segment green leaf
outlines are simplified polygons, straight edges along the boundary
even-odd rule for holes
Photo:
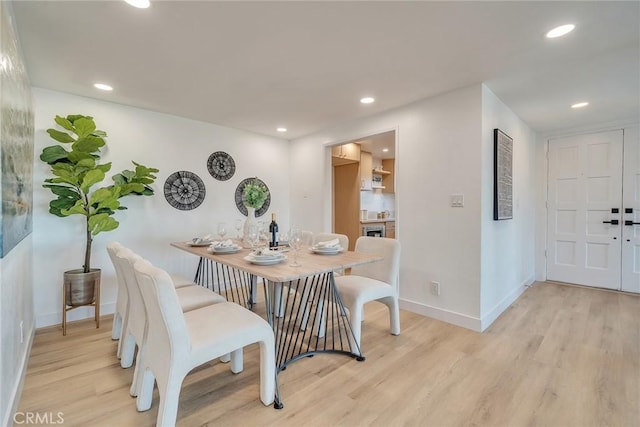
[[[141,194],[144,190],[144,186],[142,184],[136,183],[130,183],[119,186],[121,187],[121,193],[120,197],[126,196],[127,195],[131,193]]]
[[[112,179],[116,184],[117,185],[122,185],[126,184],[126,180],[122,174],[117,174],[113,176]]]
[[[56,198],[58,199],[51,200],[49,204],[50,207],[49,212],[55,215],[61,217],[65,217],[69,215],[63,213],[62,210],[66,210],[71,208],[75,205],[76,201],[69,198]]]
[[[67,159],[69,154],[62,146],[56,145],[54,146],[50,146],[44,148],[40,157],[41,160],[49,164],[54,163],[63,159]]]
[[[73,137],[66,133],[55,129],[47,129],[47,133],[54,139],[59,142],[64,143],[71,143],[76,141]]]
[[[71,122],[67,119],[63,117],[56,115],[55,120],[56,123],[65,129],[71,131],[73,131],[73,126]]]
[[[74,205],[69,208],[65,209],[61,209],[62,214],[66,216],[68,216],[76,214],[87,216],[88,214],[85,208],[85,206],[84,201],[81,199],[76,201]]]
[[[43,185],[43,187],[48,188],[52,191],[53,194],[63,197],[73,199],[74,203],[82,197],[75,188],[67,186],[57,185]]]
[[[78,115],[68,115],[66,118],[72,123],[81,118],[85,118],[92,119],[94,118],[90,116]]]
[[[91,135],[96,137],[105,138],[107,137],[107,133],[105,131],[99,130],[95,130],[95,131],[91,133]]]
[[[103,171],[105,174],[110,171],[112,164],[111,162],[103,164],[97,165],[96,164],[96,169]]]
[[[89,217],[88,225],[92,235],[96,235],[102,232],[111,231],[115,229],[119,226],[119,222],[105,213],[101,213],[96,215]]]
[[[125,170],[120,174],[122,174],[127,182],[131,182],[131,181],[136,175],[136,173],[130,170]]]
[[[83,152],[74,150],[70,152],[68,157],[70,161],[74,163],[79,166],[80,166],[80,162],[84,160],[90,160],[92,165],[88,167],[93,167],[94,164],[95,166],[95,160],[90,154]],[[82,164],[86,167],[86,162]]]
[[[94,121],[90,118],[86,117],[82,117],[73,121],[73,125],[75,129],[75,133],[77,134],[79,138],[83,138],[88,136],[97,129]]]
[[[88,193],[91,186],[101,181],[105,178],[105,174],[102,170],[98,169],[94,169],[89,171],[88,171],[84,177],[80,186],[82,191],[85,193]]]
[[[76,141],[72,146],[72,149],[87,153],[93,153],[99,150],[99,148],[105,145],[105,141],[101,138],[90,136],[83,136]]]
[[[117,197],[114,193],[110,188],[100,188],[93,193],[90,198],[90,205],[98,204],[99,203],[110,198],[116,201]]]

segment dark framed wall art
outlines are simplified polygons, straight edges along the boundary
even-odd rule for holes
[[[504,220],[513,218],[513,186],[512,173],[513,151],[513,139],[496,127],[494,130],[494,220]]]

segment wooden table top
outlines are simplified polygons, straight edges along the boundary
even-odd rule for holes
[[[226,254],[214,254],[207,252],[208,247],[197,247],[191,246],[186,242],[172,242],[172,246],[200,257],[207,258],[219,263],[244,271],[274,282],[287,282],[301,278],[352,267],[382,260],[382,256],[367,254],[351,251],[346,251],[333,255],[322,255],[313,253],[308,247],[303,248],[298,251],[298,259],[299,267],[294,267],[290,265],[293,261],[293,249],[286,252],[287,258],[281,262],[273,265],[263,266],[253,264],[244,259],[250,252],[250,249],[241,249],[238,253]]]

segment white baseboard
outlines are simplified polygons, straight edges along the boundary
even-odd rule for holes
[[[525,281],[511,292],[497,304],[496,304],[486,316],[478,318],[459,313],[436,307],[431,306],[418,302],[405,299],[399,299],[400,308],[429,317],[478,332],[482,332],[488,328],[526,289],[529,286],[535,281],[534,276]]]
[[[18,409],[25,378],[30,354],[35,334],[35,327],[32,327],[30,332],[28,335],[26,345],[20,363],[18,374],[15,379],[15,382],[12,388],[9,398],[9,405],[7,405],[7,411],[1,425],[7,427],[14,425],[13,418],[13,414],[15,414]]]
[[[528,286],[535,282],[535,277],[530,277],[523,282],[493,307],[487,315],[481,318],[481,331],[486,330],[506,309],[522,295]]]
[[[60,311],[55,313],[44,314],[36,316],[36,328],[38,328],[56,325],[60,325],[62,321],[62,315]],[[94,317],[94,308],[90,306],[84,306],[67,312],[67,322],[85,319]],[[100,315],[114,314],[116,304],[114,301],[113,303],[101,304],[100,309]]]
[[[458,326],[466,328],[474,331],[481,332],[481,321],[480,319],[463,314],[431,306],[414,301],[403,299],[399,299],[399,304],[400,308],[419,314],[439,320]]]

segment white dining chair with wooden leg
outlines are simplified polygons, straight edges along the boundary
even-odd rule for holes
[[[356,242],[355,251],[364,253],[380,255],[384,257],[383,261],[353,267],[350,275],[344,275],[335,278],[336,287],[345,306],[349,311],[349,317],[355,342],[360,347],[363,312],[363,308],[366,303],[373,301],[377,301],[386,305],[389,311],[391,335],[400,335],[400,323],[397,290],[400,256],[400,242],[394,239],[362,236]]]
[[[275,342],[273,330],[267,321],[254,313],[234,303],[220,303],[183,313],[174,288],[167,273],[143,261],[137,261],[134,266],[137,282],[141,291],[149,321],[144,345],[149,350],[139,366],[142,373],[141,387],[137,400],[137,409],[142,412],[151,408],[154,384],[157,383],[159,394],[158,426],[173,426],[176,422],[180,392],[184,378],[191,369],[231,352],[232,370],[235,374],[242,370],[242,348],[258,342],[260,350],[260,399],[265,406],[273,403],[275,395]]]

